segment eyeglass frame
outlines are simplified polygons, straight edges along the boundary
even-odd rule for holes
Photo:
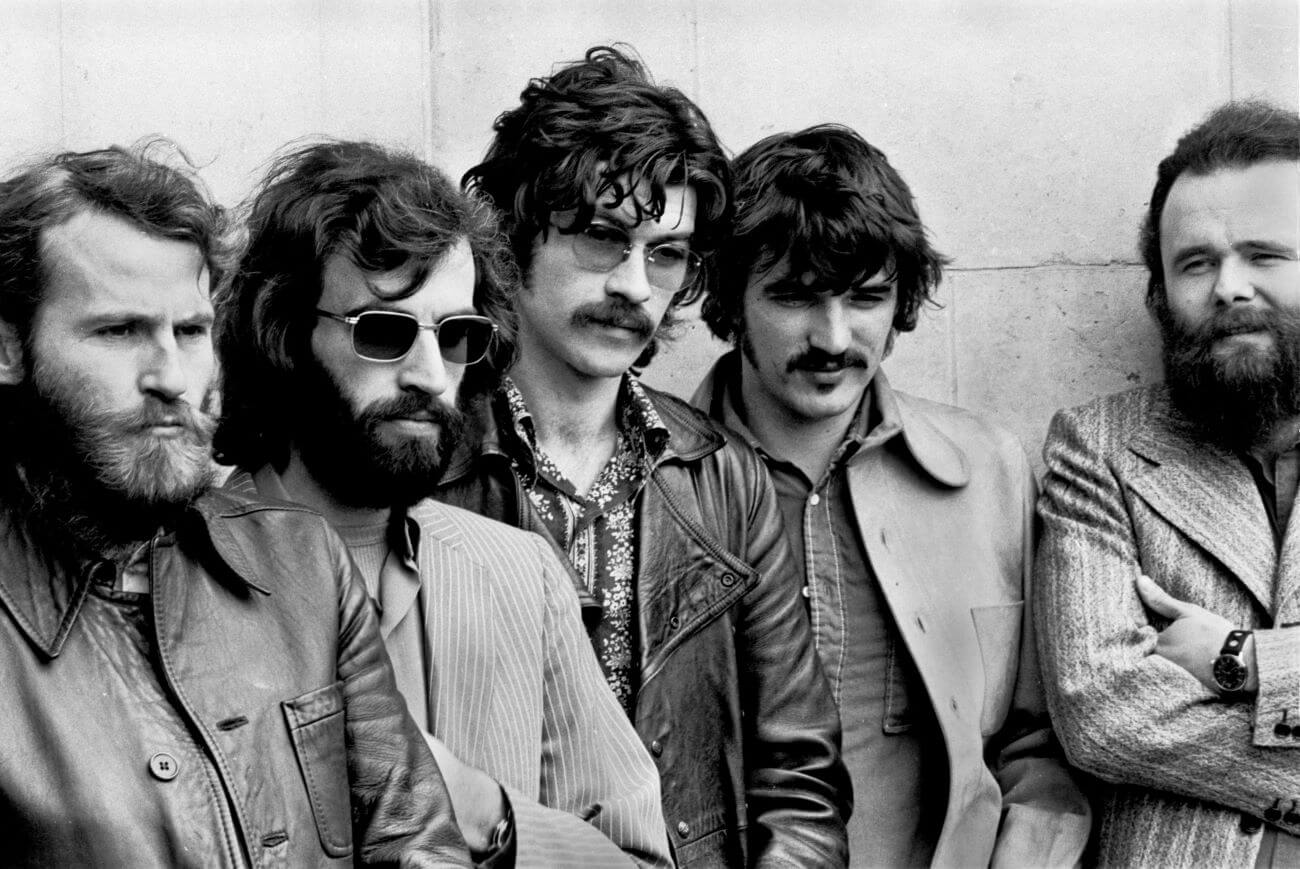
[[[491,351],[491,346],[499,334],[500,326],[490,318],[480,314],[455,314],[445,317],[434,323],[422,323],[415,315],[402,311],[395,311],[380,309],[367,309],[355,315],[338,314],[316,307],[315,314],[319,317],[325,317],[348,325],[351,348],[354,355],[365,361],[379,363],[396,363],[406,358],[414,348],[421,331],[428,330],[433,331],[436,340],[439,330],[446,322],[454,320],[471,320],[484,323],[490,327],[490,336],[486,344],[483,355],[471,361],[459,362],[446,358],[439,343],[439,356],[447,363],[467,366],[477,364],[487,357]],[[400,356],[388,359],[383,359],[365,355],[357,348],[356,333],[356,326],[361,319],[368,315],[393,316],[408,319],[414,322],[417,330],[409,346]]]
[[[636,245],[623,227],[609,224],[589,222],[580,229],[574,230],[553,226],[560,234],[569,236],[571,249],[576,263],[582,268],[593,273],[608,273],[627,261]],[[600,266],[584,260],[584,254],[579,253],[579,236],[590,238],[588,234],[593,227],[603,231],[620,234],[624,239],[622,251],[618,259],[607,266]],[[654,253],[661,248],[679,248],[687,239],[678,239],[644,246],[642,257],[648,284],[658,289],[676,294],[690,290],[703,271],[704,261],[699,253],[688,246],[684,248],[688,263],[687,273],[693,272],[679,287],[662,287],[651,280],[649,267],[654,261]]]

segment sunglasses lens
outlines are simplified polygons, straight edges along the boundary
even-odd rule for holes
[[[401,313],[368,311],[360,314],[352,333],[355,353],[363,357],[379,361],[390,361],[402,358],[411,348],[418,334],[418,324],[415,318]]]
[[[438,326],[438,339],[441,356],[448,362],[465,365],[477,363],[486,356],[494,333],[491,322],[485,318],[474,316],[454,316],[442,320]]]

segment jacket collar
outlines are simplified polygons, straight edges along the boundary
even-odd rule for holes
[[[33,646],[47,659],[57,658],[74,626],[92,581],[88,570],[78,571],[49,552],[9,510],[0,510],[0,601]],[[270,593],[254,566],[265,560],[256,558],[256,547],[237,520],[248,512],[248,506],[216,490],[201,497],[184,515],[180,524],[186,534],[198,533],[205,536],[211,548],[228,569],[225,574],[265,594]]]
[[[937,482],[952,488],[964,487],[970,480],[970,463],[964,451],[933,422],[924,405],[907,395],[893,391],[883,370],[879,368],[869,387],[882,419],[897,418],[907,450],[922,469]],[[732,350],[719,359],[706,375],[692,397],[692,404],[720,422],[727,418],[726,404],[734,393],[730,385],[738,383],[740,364],[739,350]],[[750,444],[761,452],[761,445],[747,428],[737,430]]]
[[[439,484],[451,484],[474,472],[476,463],[490,456],[509,458],[515,446],[515,436],[500,421],[512,419],[499,391],[473,399],[467,414],[469,421],[466,436],[456,448]],[[724,438],[696,415],[687,405],[667,395],[637,382],[667,435],[659,461],[677,459],[688,462],[696,461],[722,447]]]
[[[1146,417],[1127,440],[1127,448],[1151,464],[1145,471],[1131,480],[1130,487],[1163,517],[1215,557],[1245,584],[1265,610],[1273,610],[1274,574],[1278,561],[1277,546],[1257,485],[1240,455],[1201,438],[1193,423],[1173,407],[1162,388]]]

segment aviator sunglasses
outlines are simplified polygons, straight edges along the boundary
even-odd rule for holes
[[[451,315],[435,323],[421,323],[414,315],[399,311],[367,310],[353,316],[342,315],[316,308],[316,315],[350,325],[353,352],[361,359],[376,362],[395,362],[404,358],[412,349],[421,330],[432,330],[437,340],[441,357],[447,362],[463,366],[480,362],[487,354],[499,327],[487,317],[479,315]]]
[[[593,223],[571,235],[573,253],[578,264],[587,270],[599,272],[611,271],[630,256],[634,246],[628,234],[618,227]],[[674,241],[647,247],[643,252],[647,279],[651,286],[674,293],[688,287],[698,274],[702,264],[701,257],[684,242]]]

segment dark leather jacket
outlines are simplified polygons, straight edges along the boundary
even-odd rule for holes
[[[796,865],[822,867],[844,865],[848,856],[844,825],[851,806],[850,785],[840,757],[840,722],[813,646],[807,611],[766,469],[751,449],[678,399],[645,389],[671,435],[667,446],[638,498],[639,548],[636,586],[641,678],[634,725],[659,766],[668,831],[680,866]],[[453,456],[436,497],[520,527],[546,534],[513,470],[488,403],[481,401],[473,416],[480,432],[476,445]]]
[[[151,595],[116,593],[91,581],[92,570],[71,569],[38,545],[8,511],[0,509],[0,861],[5,865],[204,866],[469,865],[441,776],[395,687],[374,612],[342,546],[318,515],[302,508],[254,502],[219,491],[203,496],[174,532],[154,538],[150,553]]]

